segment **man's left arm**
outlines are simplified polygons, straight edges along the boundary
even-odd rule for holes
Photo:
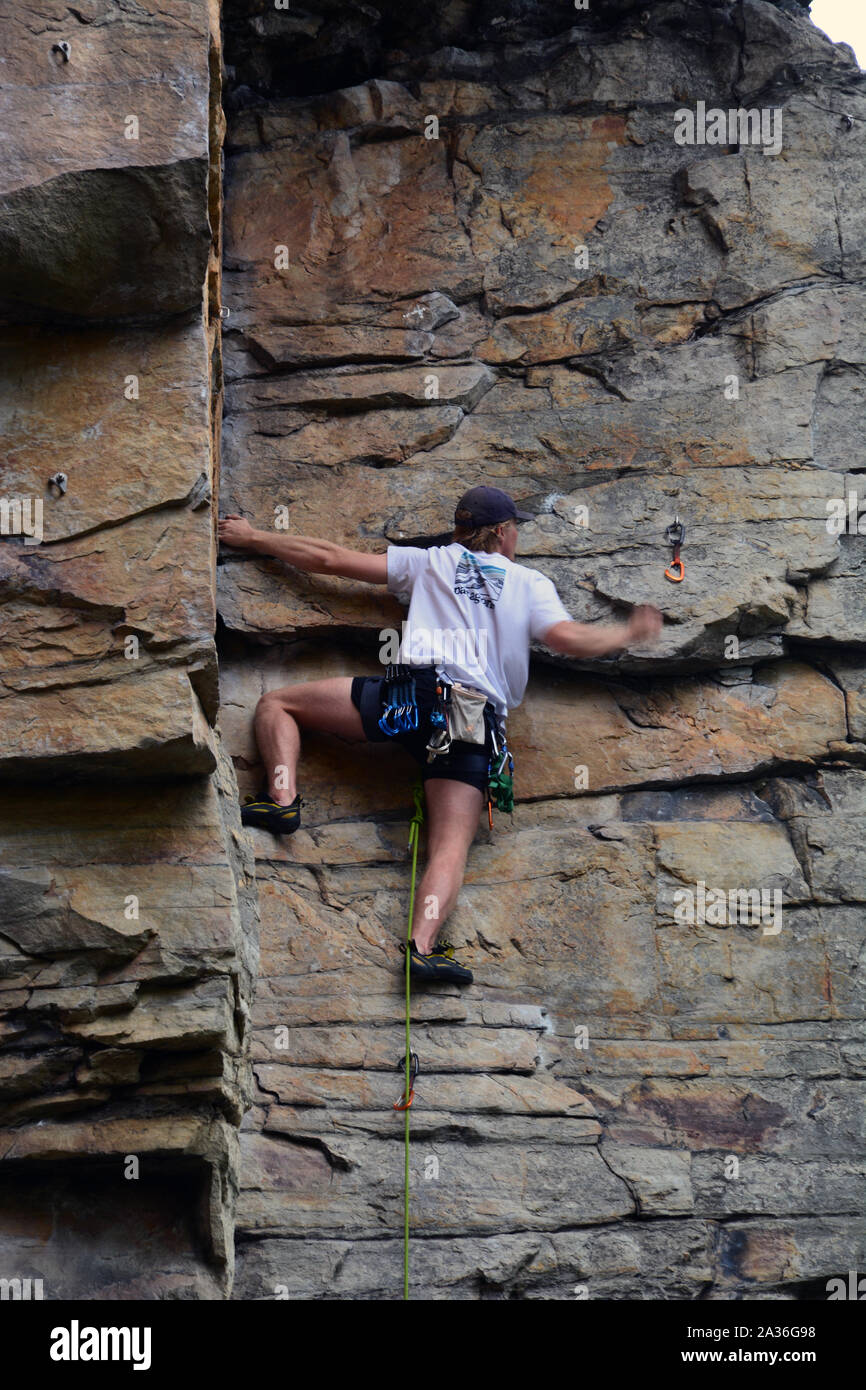
[[[562,620],[549,627],[538,640],[555,652],[577,658],[592,658],[607,655],[620,649],[658,638],[662,625],[662,614],[653,605],[646,604],[636,606],[625,623],[609,625],[578,623],[572,620]]]

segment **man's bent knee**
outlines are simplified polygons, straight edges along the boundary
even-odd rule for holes
[[[263,694],[257,702],[255,713],[257,719],[262,717],[266,718],[276,713],[292,711],[286,697],[291,689],[288,690],[283,692],[275,691],[270,691]]]
[[[302,727],[319,732],[331,733],[353,741],[363,741],[365,737],[359,713],[351,700],[351,677],[337,677],[323,681],[298,684],[265,693],[258,702],[256,709],[256,721],[263,721],[279,712],[288,714]]]

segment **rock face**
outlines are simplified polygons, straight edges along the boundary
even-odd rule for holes
[[[521,559],[552,577],[574,618],[605,622],[642,600],[664,610],[663,639],[610,660],[573,662],[536,649],[526,699],[508,723],[517,763],[515,815],[481,823],[448,933],[476,974],[473,988],[415,992],[412,1040],[422,1063],[412,1115],[412,1295],[417,1298],[824,1299],[826,1280],[862,1267],[865,876],[860,851],[866,807],[866,640],[861,513],[864,340],[864,85],[850,48],[829,43],[795,0],[622,0],[505,6],[315,0],[303,11],[240,0],[176,0],[146,8],[83,0],[68,11],[30,0],[5,17],[4,124],[17,133],[0,184],[0,405],[6,432],[0,544],[0,832],[0,1276],[44,1279],[46,1298],[400,1298],[402,1287],[402,978],[411,764],[402,754],[309,735],[302,765],[304,827],[289,840],[240,829],[236,795],[260,784],[251,715],[264,690],[321,676],[379,671],[379,633],[404,615],[384,591],[228,551],[216,566],[215,507],[371,551],[446,532],[457,495],[477,480],[508,488],[538,518],[521,528]],[[680,114],[758,113],[715,143],[679,143]],[[683,583],[666,580],[666,525],[685,521]]]
[[[824,1298],[827,1278],[861,1264],[863,1003],[857,965],[866,929],[857,847],[866,805],[863,729],[863,535],[827,522],[860,481],[863,349],[864,87],[849,49],[831,45],[796,6],[669,3],[482,9],[470,27],[455,6],[387,5],[355,12],[319,3],[303,19],[240,3],[226,7],[227,52],[233,71],[226,163],[224,510],[370,550],[444,532],[462,488],[481,480],[508,488],[538,516],[521,530],[521,558],[552,576],[575,618],[607,621],[635,600],[657,603],[666,619],[662,641],[609,660],[574,664],[537,650],[526,700],[509,722],[517,759],[516,814],[480,827],[449,934],[475,973],[475,986],[415,993],[412,1039],[422,1064],[412,1118],[412,1296],[440,1298]],[[403,997],[397,941],[405,931],[410,763],[400,754],[309,735],[302,765],[305,826],[286,842],[254,831],[262,924],[252,1055],[258,1095],[243,1125],[236,1298],[400,1297],[403,1124],[392,1108],[401,1087]],[[263,691],[310,678],[379,670],[379,633],[404,615],[383,591],[228,552],[220,568],[223,728],[244,790],[260,782],[251,715]],[[749,143],[677,144],[674,113],[698,105],[781,113],[778,154]],[[686,522],[684,583],[667,581],[665,529],[677,514]]]
[[[0,880],[0,1273],[6,1278],[42,1277],[45,1298],[222,1297],[231,1286],[239,1124],[249,1087],[243,1059],[257,948],[248,846],[240,831],[235,776],[218,740],[212,499],[217,481],[221,375],[218,319],[220,260],[221,39],[217,6],[171,1],[158,10],[86,0],[71,10],[35,3],[5,10],[3,124],[16,138],[4,161],[0,219],[4,526],[0,546],[0,723],[0,832],[4,844]]]

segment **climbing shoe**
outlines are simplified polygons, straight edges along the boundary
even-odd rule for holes
[[[300,808],[304,803],[298,793],[291,805],[280,805],[265,794],[259,797],[247,796],[241,809],[241,820],[244,825],[265,829],[277,834],[290,834],[297,830],[300,824]]]
[[[410,977],[417,981],[443,981],[467,986],[473,982],[472,972],[458,964],[453,958],[454,947],[450,943],[443,941],[434,946],[433,951],[426,955],[419,953],[413,939],[410,943]],[[401,946],[401,950],[405,955],[406,947],[404,942]]]

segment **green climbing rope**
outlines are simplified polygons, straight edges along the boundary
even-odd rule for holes
[[[419,778],[412,785],[414,808],[409,831],[409,847],[412,851],[412,860],[405,963],[405,1062],[404,1101],[409,1102],[411,1094],[410,1065],[411,1041],[410,945],[412,937],[417,863],[420,828],[424,820],[423,803],[423,785]],[[409,1299],[409,1227],[410,1193],[410,1105],[406,1104],[404,1112],[404,1230],[403,1293],[404,1301]]]

